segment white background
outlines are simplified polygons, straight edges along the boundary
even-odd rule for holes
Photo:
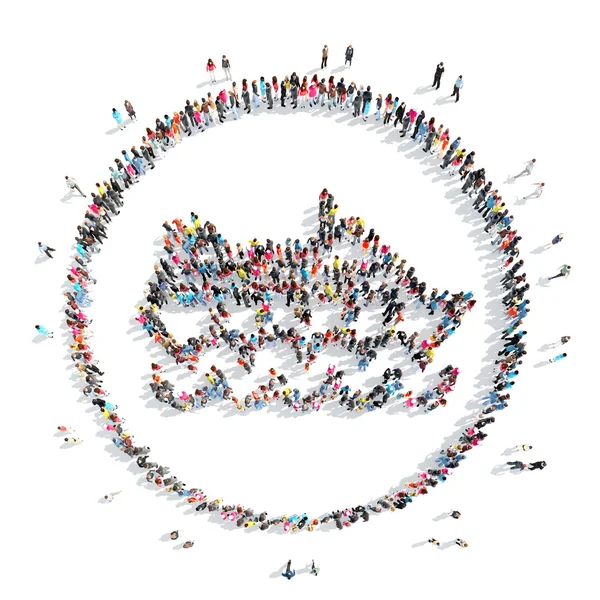
[[[474,3],[417,7],[328,3],[277,5],[99,4],[56,2],[11,8],[6,21],[11,33],[1,41],[7,66],[3,100],[6,204],[5,265],[4,453],[6,582],[12,598],[57,593],[97,599],[115,591],[155,598],[175,591],[229,596],[250,591],[267,598],[308,593],[358,595],[443,590],[453,599],[471,592],[491,597],[587,593],[597,520],[591,507],[597,485],[590,438],[597,415],[593,370],[585,367],[594,333],[585,326],[595,310],[593,281],[585,281],[594,247],[586,234],[595,224],[597,191],[586,179],[594,143],[594,118],[586,102],[594,80],[592,18],[582,4],[508,3],[493,9]],[[508,408],[451,480],[400,513],[381,515],[347,530],[283,535],[272,532],[228,531],[140,484],[138,471],[115,452],[78,393],[61,335],[62,286],[75,229],[86,207],[82,197],[65,197],[64,174],[73,175],[88,193],[122,149],[138,143],[145,125],[222,85],[206,86],[205,59],[229,55],[234,79],[312,72],[319,66],[323,42],[330,47],[329,72],[342,65],[346,44],[355,45],[355,63],[343,76],[395,96],[451,128],[513,206],[531,291],[532,312],[527,321],[529,354]],[[135,436],[187,483],[259,510],[323,512],[375,498],[410,474],[450,434],[460,429],[489,372],[480,365],[495,331],[488,322],[495,309],[485,301],[489,246],[454,186],[395,133],[338,114],[333,115],[257,114],[185,141],[126,196],[126,208],[109,229],[109,241],[92,269],[98,281],[93,310],[96,354],[106,372],[106,384]],[[447,408],[417,419],[377,412],[354,419],[332,418],[323,412],[286,420],[265,412],[228,418],[215,409],[172,418],[140,398],[150,359],[130,321],[152,265],[161,223],[194,210],[226,230],[229,241],[304,234],[303,220],[324,185],[334,193],[343,214],[360,214],[417,267],[417,273],[441,289],[472,289],[482,302],[436,358],[436,368],[451,360],[464,370]],[[523,460],[547,460],[544,472],[493,475],[507,448],[522,442],[535,447]],[[134,103],[140,122],[115,133],[110,112],[127,98]],[[553,354],[538,349],[563,335],[573,335],[565,362],[534,368]],[[287,583],[278,573],[289,557],[297,570],[314,558],[323,570],[317,579],[304,574]],[[57,424],[73,425],[85,444],[62,450]],[[423,543],[431,535],[445,543],[461,536],[470,548],[437,550]],[[570,279],[536,285],[566,261],[574,267]],[[197,545],[185,552],[163,537],[174,528]],[[532,176],[504,184],[533,155],[539,160]],[[466,80],[460,103],[444,102],[458,73]],[[41,321],[58,335],[33,345],[33,325]],[[35,244],[40,240],[58,249],[54,261],[39,261]],[[447,67],[441,90],[430,91],[433,70],[441,59]],[[542,198],[514,205],[539,180],[547,183]],[[562,230],[566,241],[548,251],[534,252]],[[453,508],[463,512],[461,521],[435,518]],[[110,506],[98,502],[103,493],[123,490]]]

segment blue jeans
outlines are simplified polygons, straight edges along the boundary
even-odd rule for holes
[[[252,98],[252,103],[255,108],[258,108],[260,105],[260,103],[257,95],[253,93]]]
[[[325,97],[324,93],[319,93],[317,97],[317,103],[321,105],[322,107],[324,104],[324,97]]]

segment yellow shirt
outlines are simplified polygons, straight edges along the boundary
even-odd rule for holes
[[[334,259],[333,264],[333,268],[335,269],[339,269],[340,265],[340,259]]]

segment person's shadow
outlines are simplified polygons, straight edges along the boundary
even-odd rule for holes
[[[37,256],[34,262],[36,264],[41,264],[46,262],[51,259],[45,254]]]
[[[441,96],[443,97],[438,97],[435,102],[436,105],[442,105],[454,102],[456,101],[450,96]]]
[[[450,515],[447,513],[445,512],[433,518],[434,523],[435,522],[438,522],[443,520],[449,518]]]
[[[538,369],[548,365],[552,363],[549,362],[549,360],[538,361],[534,366],[534,368]]]
[[[542,254],[547,248],[547,246],[546,245],[542,245],[531,251],[531,254],[536,255]]]
[[[414,92],[415,95],[422,95],[432,91],[435,89],[433,86],[418,86]]]

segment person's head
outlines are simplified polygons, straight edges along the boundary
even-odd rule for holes
[[[567,353],[563,353],[562,356],[565,357],[567,356]]]
[[[537,162],[536,161],[536,159],[534,158],[530,161],[533,163]]]
[[[444,66],[442,65],[445,63],[441,62],[439,64],[440,66]]]
[[[225,59],[226,59],[226,55],[223,55],[222,58]]]
[[[459,75],[459,79],[462,79],[463,76],[461,75]]]

